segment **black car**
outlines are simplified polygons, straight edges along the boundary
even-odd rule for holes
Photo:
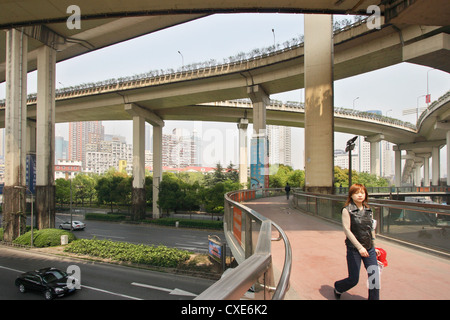
[[[33,291],[42,292],[46,300],[50,300],[56,297],[60,297],[72,292],[75,291],[75,279],[69,277],[67,273],[55,268],[45,268],[39,270],[27,272],[19,275],[15,281],[15,285],[19,287],[20,292],[24,293],[28,290]]]

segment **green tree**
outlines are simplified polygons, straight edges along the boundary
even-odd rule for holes
[[[205,178],[205,185],[208,187],[212,187],[217,183],[225,181],[227,178],[223,171],[224,171],[222,166],[219,162],[216,166],[216,167],[213,172],[208,174]]]
[[[152,206],[153,198],[153,177],[151,176],[145,176],[145,189],[146,203],[147,205]]]
[[[98,201],[101,205],[101,203],[110,203],[111,212],[113,212],[113,204],[124,203],[124,198],[129,199],[131,191],[131,183],[125,182],[124,181],[126,178],[121,174],[114,175],[112,174],[106,174],[98,180],[96,187]]]
[[[231,161],[230,163],[227,167],[225,175],[225,180],[228,179],[234,182],[238,182],[239,180],[239,173],[235,168],[234,170],[234,166]]]
[[[183,193],[182,192],[179,184],[175,175],[171,173],[163,174],[163,178],[159,186],[159,194],[158,205],[161,209],[166,211],[167,214],[169,214],[170,210],[176,211],[180,209],[183,197]]]
[[[72,190],[74,197],[76,203],[79,199],[84,206],[84,200],[88,198],[91,204],[92,200],[95,195],[95,186],[96,182],[94,178],[86,174],[77,174],[72,181]]]
[[[305,182],[305,172],[302,170],[295,170],[289,173],[288,180],[287,182],[293,187],[303,187]]]
[[[389,181],[382,177],[378,177],[374,174],[372,174],[365,172],[357,172],[354,170],[352,170],[352,184],[357,183],[363,184],[367,187],[389,186]],[[334,171],[335,187],[340,187],[342,184],[342,187],[348,187],[348,174],[349,170],[340,168],[339,166],[335,166]]]
[[[55,195],[56,201],[62,205],[69,202],[70,200],[70,181],[66,180],[62,178],[59,178],[55,180]]]

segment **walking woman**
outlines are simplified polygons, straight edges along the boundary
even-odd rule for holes
[[[335,299],[340,299],[341,294],[356,286],[359,280],[361,261],[363,262],[368,274],[368,296],[369,300],[379,300],[379,291],[380,281],[377,260],[378,251],[375,247],[375,235],[373,215],[372,211],[368,205],[368,195],[367,190],[364,185],[358,184],[354,184],[349,188],[349,192],[345,206],[342,210],[342,220],[344,231],[346,238],[345,242],[347,250],[347,255],[348,277],[339,281],[335,281],[334,288]]]

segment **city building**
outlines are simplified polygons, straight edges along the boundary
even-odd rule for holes
[[[364,137],[359,136],[355,143],[355,147],[352,153],[352,170],[359,172],[365,172],[370,173],[370,142],[364,141]],[[394,174],[394,166],[393,168],[394,154],[392,144],[386,141],[381,141],[379,146],[380,148],[381,161],[380,166],[377,171],[378,171],[380,176],[391,178]],[[334,165],[344,169],[349,169],[349,153],[339,149],[334,150]]]
[[[55,167],[55,180],[60,178],[67,179],[72,179],[78,174],[82,172],[82,169],[81,162],[79,161],[64,160],[60,159],[56,162]]]
[[[267,125],[267,132],[269,144],[268,146],[269,150],[269,164],[283,164],[288,166],[292,166],[292,162],[291,135],[291,128],[283,126]]]
[[[162,145],[163,143],[162,161],[163,167],[184,168],[190,166],[199,166],[200,159],[199,155],[200,151],[200,140],[195,131],[191,134],[186,130],[184,129],[174,128],[171,134],[163,134],[163,138]]]
[[[69,123],[69,150],[68,159],[74,161],[81,161],[84,165],[87,144],[95,144],[100,142],[104,140],[104,128],[101,121],[89,121],[85,122],[73,122]]]

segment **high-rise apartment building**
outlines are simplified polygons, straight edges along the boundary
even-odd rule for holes
[[[131,144],[126,144],[121,137],[114,137],[109,140],[98,143],[86,144],[86,150],[85,163],[83,167],[83,172],[87,172],[101,174],[113,167],[120,171],[122,165],[128,174],[132,174],[132,167],[133,157]]]
[[[74,161],[80,161],[84,164],[85,160],[86,148],[87,144],[96,144],[101,142],[104,138],[104,128],[101,121],[90,121],[86,122],[73,122],[69,123],[69,152],[68,159]]]
[[[283,126],[267,125],[267,132],[269,144],[269,164],[283,164],[288,166],[292,166],[291,149],[291,128]]]
[[[175,128],[171,134],[163,134],[163,149],[162,158],[163,166],[178,168],[183,168],[189,166],[200,166],[199,151],[200,140],[195,131],[192,134],[186,130]]]

